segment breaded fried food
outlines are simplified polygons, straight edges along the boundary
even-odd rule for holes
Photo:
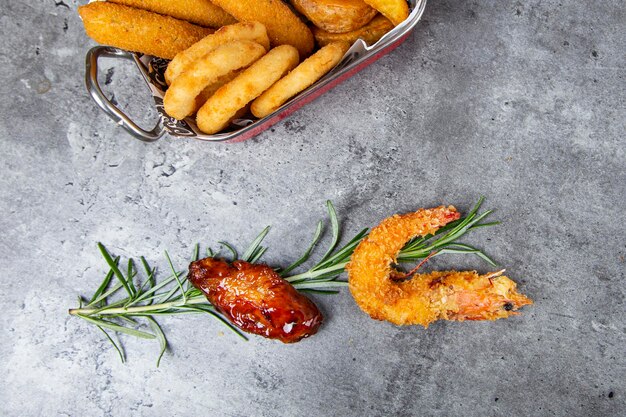
[[[235,23],[236,19],[208,0],[107,0],[114,3],[142,9],[183,20],[202,26],[216,28]]]
[[[214,33],[207,36],[200,40],[184,51],[178,53],[169,64],[165,72],[166,83],[170,84],[193,63],[207,54],[219,46],[235,40],[248,40],[253,41],[265,47],[266,51],[270,49],[269,40],[265,26],[258,22],[242,22],[222,27]]]
[[[288,45],[282,45],[272,49],[233,80],[222,87],[201,107],[197,114],[197,126],[203,133],[214,134],[224,129],[237,111],[256,98],[297,65],[299,61],[299,54],[295,47]]]
[[[330,43],[342,41],[347,42],[351,45],[358,39],[364,40],[368,45],[372,45],[375,43],[394,27],[392,23],[388,19],[381,15],[377,15],[373,20],[363,27],[354,31],[340,34],[336,33],[331,33],[318,28],[313,28],[313,32],[316,40],[319,45],[324,46]]]
[[[178,53],[184,50],[213,31],[184,21],[143,10],[107,2],[95,2],[77,8],[82,19],[87,35],[99,43],[166,59],[171,59]]]
[[[406,0],[363,0],[372,7],[377,10],[386,17],[396,26],[403,22],[409,15],[409,11],[408,4]]]
[[[251,106],[251,111],[254,116],[261,118],[266,116],[273,112],[281,106],[288,100],[322,78],[326,73],[336,66],[350,47],[349,43],[343,42],[335,42],[325,46],[305,60],[287,75],[278,81],[254,101]]]
[[[354,251],[346,268],[350,292],[360,308],[374,319],[386,320],[398,325],[421,325],[425,327],[435,320],[494,320],[518,314],[515,310],[533,303],[530,299],[516,291],[516,284],[501,271],[480,275],[474,271],[435,271],[428,274],[416,274],[409,278],[394,268],[398,254],[408,241],[414,238],[434,234],[438,229],[461,217],[453,206],[441,206],[430,209],[421,209],[415,212],[386,218],[363,239]]]
[[[217,48],[195,63],[172,83],[166,92],[163,100],[165,112],[175,119],[181,120],[195,112],[196,106],[195,99],[203,90],[231,72],[248,66],[265,54],[266,50],[263,46],[247,40],[229,42]]]
[[[214,82],[202,90],[202,91],[195,99],[195,104],[194,108],[193,113],[196,113],[209,98],[220,88],[227,83],[231,81],[238,76],[241,72],[241,70],[235,70],[237,71],[232,71],[225,75],[220,77]]]
[[[272,46],[285,45],[292,45],[298,50],[301,58],[306,58],[310,54],[314,47],[314,41],[313,36],[310,30],[294,13],[287,4],[280,0],[211,0],[217,5],[240,21],[258,21],[265,25],[271,42]]]
[[[374,18],[377,13],[375,9],[368,5],[362,0],[291,0],[291,4],[296,8],[296,10],[305,16],[317,27],[331,33],[343,33],[352,31],[361,28]]]

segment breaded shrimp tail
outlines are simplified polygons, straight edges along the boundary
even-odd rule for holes
[[[313,36],[310,30],[292,11],[288,6],[280,0],[212,0],[212,2],[223,9],[238,20],[243,22],[252,21],[257,21],[265,25],[271,42],[272,46],[283,45],[292,45],[297,49],[300,55],[300,60],[309,56],[314,46],[314,41]]]
[[[416,274],[410,279],[392,267],[399,252],[411,238],[435,233],[439,228],[459,218],[459,214],[453,206],[432,209],[421,209],[413,213],[393,216],[384,220],[357,246],[346,269],[348,273],[350,290],[358,306],[376,320],[386,320],[399,325],[419,324],[426,327],[432,322],[440,319],[449,320],[493,320],[514,315],[516,310],[533,301],[516,291],[516,283],[502,275],[502,271],[479,276],[475,271],[458,271],[435,272],[428,274]]]

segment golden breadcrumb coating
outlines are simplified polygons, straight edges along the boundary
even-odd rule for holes
[[[400,281],[391,278],[402,274],[392,267],[398,253],[411,238],[434,233],[437,229],[461,217],[453,206],[421,209],[413,213],[392,216],[382,221],[356,248],[347,267],[350,291],[359,307],[374,319],[386,320],[399,325],[418,324],[427,327],[429,323],[438,320],[493,320],[514,315],[516,309],[533,302],[516,291],[516,284],[499,271],[492,274],[480,275],[474,271],[438,271],[427,274],[415,274],[411,279]]]
[[[235,23],[236,19],[208,0],[109,0],[107,1],[146,10],[184,20],[202,26],[216,28]]]
[[[310,30],[294,13],[282,0],[213,0],[212,2],[220,7],[240,21],[257,21],[265,25],[272,44],[272,46],[283,45],[291,45],[297,48],[301,58],[307,57],[313,49],[314,45],[314,41],[313,36]]]
[[[99,43],[166,59],[171,59],[178,53],[184,50],[213,31],[212,29],[197,26],[184,21],[143,10],[107,2],[95,2],[77,8],[82,19],[87,35]]]

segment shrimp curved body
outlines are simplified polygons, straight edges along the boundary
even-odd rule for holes
[[[441,206],[433,209],[421,209],[416,212],[389,217],[376,226],[356,248],[347,267],[350,291],[359,307],[374,319],[386,320],[399,325],[419,324],[425,327],[430,323],[439,319],[450,320],[494,320],[516,314],[515,310],[524,305],[531,304],[531,300],[516,291],[516,283],[501,275],[503,271],[482,275],[474,271],[437,271],[426,274],[415,274],[410,280],[398,281],[391,278],[401,274],[392,267],[399,252],[411,238],[434,233],[441,227],[461,217],[453,206]]]

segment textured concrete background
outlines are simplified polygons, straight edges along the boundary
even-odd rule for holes
[[[0,143],[0,213],[2,276],[0,283],[0,413],[4,416],[49,416],[204,415],[221,416],[509,415],[626,416],[625,210],[626,206],[624,2],[431,0],[423,20],[405,45],[254,140],[234,145],[209,144],[166,137],[154,145],[134,141],[99,111],[83,87],[84,55],[90,46],[75,11],[78,1],[29,0],[3,3],[0,13],[3,41],[0,45]],[[66,314],[78,294],[90,295],[106,270],[94,242],[101,241],[119,255],[144,255],[162,267],[165,248],[182,265],[195,242],[210,244],[224,238],[242,247],[270,223],[268,262],[285,265],[304,250],[327,198],[335,201],[347,237],[393,213],[446,202],[466,211],[482,193],[505,225],[471,234],[467,239],[493,255],[536,303],[514,319],[483,323],[438,323],[428,328],[401,328],[371,320],[357,308],[346,289],[339,296],[314,297],[328,319],[319,334],[292,347],[255,337],[248,342],[239,341],[214,320],[193,316],[161,320],[173,346],[156,370],[157,343],[123,339],[129,362],[122,365],[98,330]],[[149,124],[154,117],[144,88],[130,63],[104,62],[108,86],[124,109]],[[466,257],[450,256],[429,266],[488,269],[488,265]]]

